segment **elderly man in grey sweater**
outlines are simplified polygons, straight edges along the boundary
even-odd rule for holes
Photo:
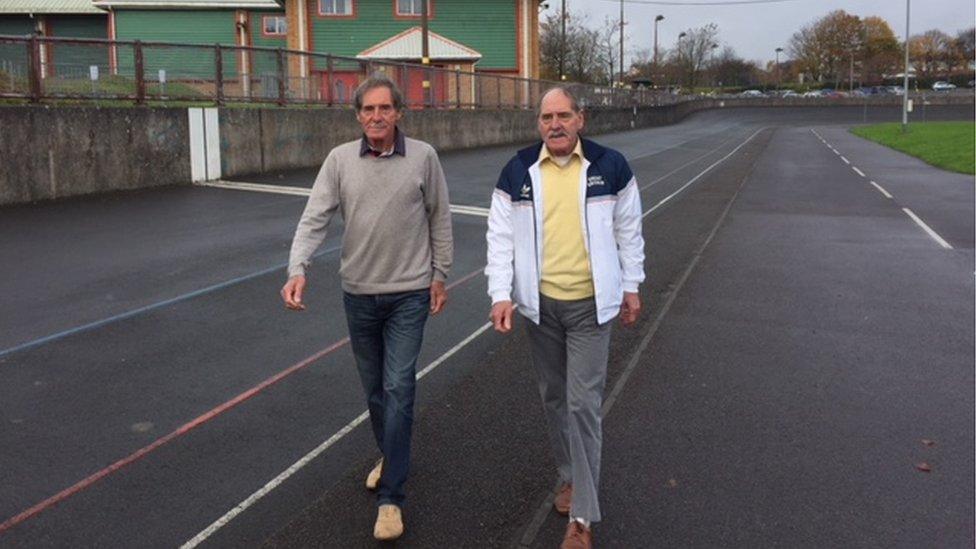
[[[280,292],[288,309],[305,310],[302,300],[310,258],[325,239],[328,224],[337,210],[341,212],[345,225],[339,271],[351,344],[367,400],[372,429],[382,456],[366,479],[367,488],[377,490],[378,510],[373,535],[380,540],[394,540],[404,532],[401,509],[404,499],[404,484],[408,475],[417,359],[428,314],[439,314],[448,299],[445,284],[452,262],[453,247],[447,185],[437,154],[429,144],[405,137],[396,125],[402,116],[403,98],[395,84],[382,76],[365,80],[354,93],[357,118],[363,129],[363,138],[337,146],[328,155],[316,179],[292,243],[288,269],[289,279]]]

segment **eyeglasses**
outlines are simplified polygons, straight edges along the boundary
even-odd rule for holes
[[[540,122],[545,125],[551,124],[556,119],[563,123],[570,122],[575,117],[576,113],[571,111],[562,111],[564,112],[540,114],[539,118]]]

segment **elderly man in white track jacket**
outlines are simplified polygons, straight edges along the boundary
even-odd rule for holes
[[[505,166],[494,191],[488,220],[486,273],[492,304],[491,316],[495,329],[504,334],[511,330],[514,308],[529,320],[526,328],[561,479],[555,510],[570,517],[563,548],[592,547],[591,524],[600,520],[598,492],[602,436],[600,411],[605,384],[611,320],[619,315],[624,326],[636,322],[641,308],[638,287],[644,278],[644,247],[639,186],[621,153],[579,137],[584,118],[571,91],[558,87],[547,92],[540,104],[538,126],[543,141],[520,151]]]

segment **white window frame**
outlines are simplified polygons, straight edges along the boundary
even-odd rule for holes
[[[318,0],[318,13],[322,16],[345,17],[352,16],[354,13],[354,9],[353,2],[356,0]],[[343,1],[345,11],[341,12],[335,10],[335,3],[338,1]],[[326,11],[326,2],[332,2],[332,11]]]
[[[422,4],[417,0],[394,0],[395,6],[395,11],[397,16],[406,17],[421,17],[422,15],[421,8],[422,10]],[[411,11],[407,12],[401,12],[401,1],[406,1],[410,3]],[[427,8],[428,16],[432,15],[433,0],[427,0]],[[413,11],[414,7],[418,11]]]
[[[283,15],[266,15],[262,17],[262,34],[266,36],[287,36],[287,17]],[[273,30],[271,31],[268,30],[268,21],[272,22]]]

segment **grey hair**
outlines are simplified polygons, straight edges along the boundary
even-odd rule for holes
[[[571,90],[568,86],[557,85],[548,89],[542,96],[539,101],[536,111],[537,116],[542,114],[541,113],[542,100],[550,93],[554,91],[559,91],[570,100],[570,106],[573,111],[577,113],[581,112],[582,109],[581,102],[577,96]]]
[[[361,110],[363,105],[363,98],[367,92],[373,89],[381,87],[385,87],[389,89],[392,97],[394,109],[400,112],[404,105],[404,99],[401,91],[393,81],[384,75],[380,74],[374,74],[362,82],[356,89],[354,93],[354,104],[357,111]]]

